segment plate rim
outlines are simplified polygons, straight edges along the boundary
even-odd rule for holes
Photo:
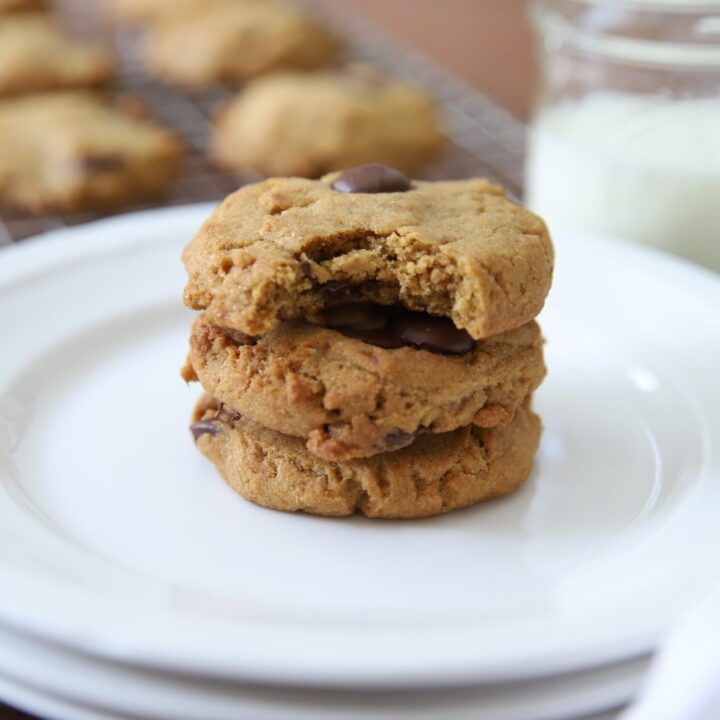
[[[147,243],[140,233],[135,237],[128,231],[139,226],[145,231],[150,227],[166,228],[171,223],[199,219],[213,207],[213,202],[148,210],[104,219],[85,225],[57,230],[23,242],[18,246],[0,251],[0,257],[10,257],[10,264],[0,263],[0,293],[8,283],[22,282],[39,269],[35,259],[42,258],[41,269],[52,263],[64,264],[106,253],[114,249]],[[436,669],[413,679],[400,675],[386,680],[387,686],[396,687],[403,684],[428,683],[433,677],[442,685],[461,676],[467,682],[496,682],[506,679],[558,673],[580,667],[588,667],[611,659],[628,658],[650,652],[659,634],[655,631],[640,633],[626,641],[623,647],[598,653],[596,648],[585,657],[563,658],[544,662],[541,669],[535,664],[500,668],[494,673],[470,667],[464,662],[466,672],[459,675],[459,668],[453,668],[443,677],[437,677]],[[132,649],[121,641],[104,645],[90,634],[83,639],[63,637],[62,628],[37,627],[37,618],[25,618],[22,613],[12,614],[0,598],[0,622],[9,622],[29,633],[35,632],[83,651],[117,659],[124,659],[151,667],[167,667],[202,674],[204,669],[181,663],[173,665],[166,658],[148,656],[147,650]],[[580,234],[590,243],[609,243],[632,256],[648,258],[669,272],[690,272],[699,287],[706,285],[720,296],[720,278],[710,271],[657,251],[592,234]],[[278,673],[268,677],[269,668],[261,669],[251,662],[237,665],[228,677],[241,677],[273,682]],[[277,680],[283,683],[310,684],[318,679],[312,674],[300,672],[286,674]],[[348,679],[345,670],[334,677],[323,678],[323,683],[344,686]],[[93,236],[106,232],[111,235],[120,230],[126,233],[105,244]],[[365,682],[374,687],[385,684],[382,675],[365,674]],[[204,667],[205,671],[215,676],[222,675],[222,668]],[[351,683],[353,687],[362,686],[363,680]],[[11,269],[14,262],[18,266],[14,275]],[[168,240],[160,233],[157,238]]]

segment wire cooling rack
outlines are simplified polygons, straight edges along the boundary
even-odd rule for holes
[[[435,64],[424,55],[401,44],[348,9],[330,0],[299,0],[300,4],[334,30],[344,41],[348,61],[366,60],[423,88],[437,100],[443,113],[448,147],[442,158],[423,173],[423,177],[433,179],[484,176],[504,185],[509,195],[516,198],[521,196],[524,125],[485,96]],[[0,246],[46,231],[82,223],[112,214],[155,207],[221,199],[242,184],[257,180],[261,177],[224,171],[212,166],[205,153],[212,114],[235,93],[230,88],[219,87],[206,92],[190,94],[158,83],[143,72],[140,55],[141,39],[137,30],[112,27],[102,16],[101,3],[89,3],[85,0],[64,0],[57,3],[61,20],[79,35],[106,36],[116,47],[120,68],[117,91],[141,97],[157,118],[171,126],[184,138],[187,150],[183,174],[163,197],[150,203],[122,206],[111,213],[89,212],[37,216],[9,208],[0,208]]]

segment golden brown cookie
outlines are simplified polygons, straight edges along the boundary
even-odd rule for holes
[[[206,10],[216,5],[254,2],[265,3],[272,2],[276,0],[112,0],[110,4],[110,13],[113,19],[119,22],[148,22],[153,23],[188,13]]]
[[[151,28],[147,40],[147,71],[167,82],[191,88],[199,88],[219,83],[236,84],[264,73],[282,69],[310,69],[326,65],[334,60],[338,52],[338,44],[328,31],[293,8],[280,3],[214,3],[201,11],[185,13],[169,18]]]
[[[20,12],[36,10],[41,10],[45,8],[46,4],[44,0],[0,0],[0,14],[15,12],[21,11]]]
[[[105,48],[93,43],[80,42],[65,35],[57,26],[51,15],[43,13],[18,13],[0,16],[0,97],[64,89],[94,87],[104,85],[111,81],[114,73],[111,57]]]
[[[464,427],[449,433],[421,436],[409,447],[363,459],[335,462],[324,460],[309,452],[300,439],[275,432],[220,407],[207,396],[198,403],[191,426],[199,450],[214,464],[225,481],[246,499],[263,506],[284,511],[301,511],[317,515],[344,516],[359,512],[369,517],[400,518],[418,518],[436,515],[509,493],[529,477],[541,431],[540,419],[526,406],[521,406],[510,424],[490,429]]]
[[[543,220],[506,199],[501,188],[483,179],[435,182],[412,181],[384,166],[366,166],[318,180],[280,177],[245,187],[229,196],[212,214],[183,253],[189,279],[185,292],[186,305],[205,312],[209,323],[255,336],[270,332],[284,320],[303,317],[340,303],[363,302],[387,305],[400,304],[412,310],[451,318],[457,328],[464,329],[475,339],[485,338],[526,324],[540,312],[551,283],[554,252]]]
[[[0,102],[0,201],[37,212],[56,211],[68,212],[88,208],[117,206],[155,195],[164,190],[179,172],[183,149],[175,135],[164,128],[121,111],[90,92],[69,92],[30,96]]]
[[[446,141],[440,130],[440,120],[434,103],[422,90],[387,76],[372,68],[355,66],[348,69],[313,73],[273,74],[250,83],[218,116],[212,137],[211,152],[218,164],[241,170],[253,169],[266,176],[291,176],[318,177],[328,172],[371,162],[385,163],[411,174],[420,170],[437,156]]]
[[[444,433],[466,425],[495,426],[509,422],[524,399],[539,385],[545,374],[540,331],[535,321],[477,343],[444,318],[434,318],[396,308],[346,306],[326,314],[337,329],[300,321],[285,323],[267,335],[257,338],[222,330],[208,323],[203,314],[196,320],[190,340],[190,354],[182,375],[187,381],[199,379],[204,389],[227,407],[271,429],[306,439],[308,450],[331,461],[370,456],[409,445],[421,433]]]

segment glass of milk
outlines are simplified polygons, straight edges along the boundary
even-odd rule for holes
[[[539,42],[541,62],[541,84],[534,118],[530,129],[526,173],[526,202],[551,225],[606,232],[626,240],[653,245],[720,271],[720,0],[536,0],[531,8]]]

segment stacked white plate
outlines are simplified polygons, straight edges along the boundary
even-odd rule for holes
[[[506,498],[434,519],[403,522],[319,518],[273,512],[251,505],[229,490],[194,448],[186,425],[199,390],[179,380],[192,314],[183,308],[180,251],[212,208],[206,205],[141,213],[62,231],[0,251],[0,699],[52,719],[149,718],[183,720],[366,718],[464,718],[502,720],[556,720],[618,708],[631,697],[661,633],[710,585],[720,537],[717,436],[720,432],[720,282],[716,276],[660,254],[603,239],[556,233],[557,271],[551,298],[541,318],[550,372],[535,401],[546,427],[534,474],[525,486]]]

